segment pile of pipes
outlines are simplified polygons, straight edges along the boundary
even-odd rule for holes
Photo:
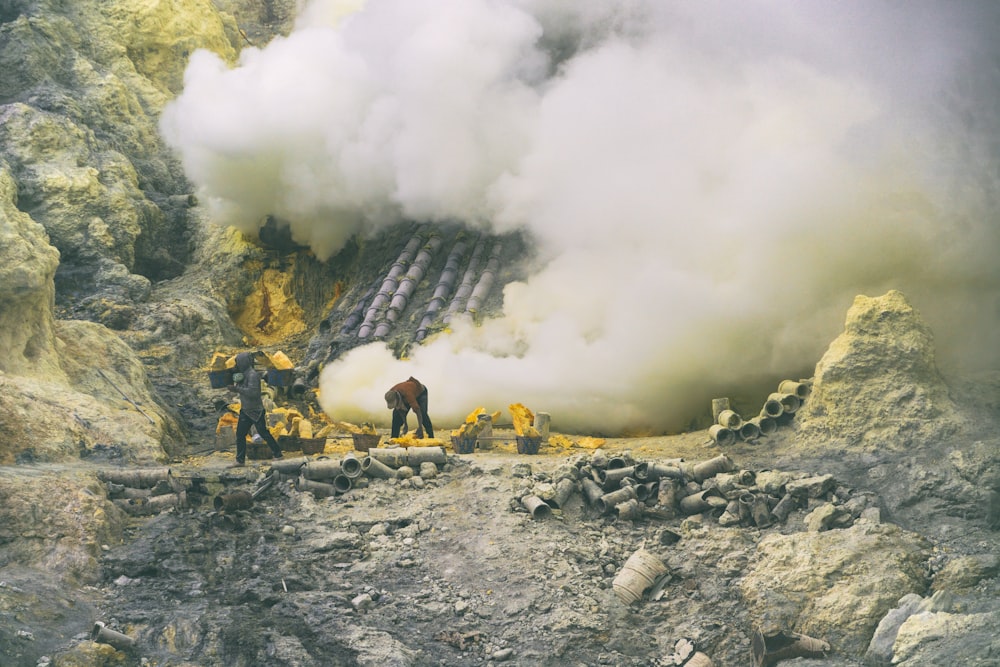
[[[417,479],[421,481],[433,478],[447,463],[447,454],[442,446],[402,447],[370,448],[364,457],[352,452],[339,459],[324,456],[312,458],[306,456],[279,460],[272,462],[271,470],[277,481],[291,481],[298,491],[311,493],[317,499],[340,495],[354,488],[366,488],[372,479]]]
[[[97,473],[98,479],[106,484],[109,497],[116,506],[132,516],[150,516],[172,508],[185,508],[188,503],[187,496],[188,484],[174,477],[168,467],[102,470]]]
[[[787,424],[809,395],[811,388],[810,381],[783,380],[779,383],[778,390],[769,394],[758,415],[746,420],[738,413],[730,408],[729,399],[721,398],[712,400],[712,411],[714,422],[709,429],[709,435],[715,444],[724,447],[729,446],[738,440],[752,443],[762,436],[767,436],[775,432],[779,426]]]
[[[687,515],[707,514],[724,526],[755,526],[763,528],[785,521],[793,510],[806,505],[808,498],[818,498],[830,492],[835,483],[831,475],[803,480],[777,480],[758,485],[757,474],[749,470],[738,470],[732,460],[724,454],[696,463],[675,459],[636,462],[628,451],[610,457],[599,448],[589,458],[582,457],[558,467],[551,479],[534,484],[528,492],[516,501],[537,520],[550,516],[553,509],[560,509],[577,493],[581,494],[588,507],[601,516],[613,516],[618,520],[658,519],[665,520]]]

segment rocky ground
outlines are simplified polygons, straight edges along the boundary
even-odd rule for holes
[[[996,665],[997,542],[985,508],[970,507],[968,493],[946,492],[953,476],[937,462],[893,454],[860,465],[799,456],[790,429],[752,443],[738,442],[726,451],[738,469],[754,471],[759,489],[779,475],[813,478],[832,475],[823,492],[771,527],[719,525],[718,512],[653,514],[632,521],[598,513],[578,491],[548,518],[533,518],[517,499],[530,492],[545,494],[547,485],[603,454],[631,456],[634,461],[705,461],[721,454],[702,432],[673,437],[603,440],[557,436],[535,456],[518,455],[509,441],[461,457],[452,453],[435,474],[416,479],[375,479],[342,495],[318,499],[286,478],[264,490],[250,508],[218,513],[212,501],[221,494],[258,489],[270,473],[270,461],[232,470],[229,451],[172,464],[177,480],[203,480],[188,489],[189,507],[126,520],[119,542],[103,545],[100,582],[46,617],[21,624],[24,635],[7,638],[7,665],[488,665],[673,665],[677,640],[687,638],[716,665],[749,665],[751,631],[770,622],[831,642],[829,656],[792,664],[861,665],[879,621],[908,594],[912,607],[905,616],[935,626],[907,644],[898,624],[887,638],[900,665],[942,664],[951,655],[965,658],[957,664]],[[615,595],[613,584],[629,557],[642,547],[657,556],[670,571],[660,597],[628,605]],[[131,652],[90,641],[91,618],[135,639]],[[816,518],[830,504],[855,515],[835,526],[820,527]],[[326,456],[341,459],[351,447],[332,441]],[[34,591],[57,599],[67,593]]]

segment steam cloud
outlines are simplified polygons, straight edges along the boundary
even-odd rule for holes
[[[629,0],[564,3],[527,0],[372,0],[357,8],[327,0],[306,4],[291,35],[245,52],[234,69],[205,51],[192,55],[183,92],[164,112],[162,128],[219,222],[254,232],[267,213],[289,221],[294,237],[328,258],[353,235],[368,233],[400,220],[460,220],[475,228],[530,229],[546,261],[529,280],[506,287],[504,316],[478,327],[463,322],[401,362],[379,343],[357,349],[323,369],[321,404],[336,419],[388,421],[382,395],[393,384],[413,374],[430,387],[431,416],[446,429],[478,405],[496,411],[515,401],[552,414],[553,428],[607,433],[676,431],[707,411],[712,396],[747,396],[744,410],[757,410],[775,379],[806,376],[837,333],[854,295],[903,290],[934,329],[943,368],[998,367],[995,330],[1000,322],[1000,230],[998,224],[998,14],[993,3],[687,2]]]

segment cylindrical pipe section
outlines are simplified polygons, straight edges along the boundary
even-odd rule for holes
[[[407,465],[407,448],[397,447],[389,447],[385,448],[369,448],[368,455],[393,468],[398,468]]]
[[[637,499],[631,499],[614,505],[617,513],[617,518],[624,520],[636,520],[642,517],[642,506]]]
[[[491,250],[491,255],[470,296],[466,305],[466,311],[472,314],[476,314],[482,303],[488,295],[493,286],[499,266],[499,257],[502,246],[500,243],[495,243]]]
[[[619,487],[626,478],[631,477],[635,470],[635,466],[629,466],[618,468],[609,468],[599,471],[599,475],[602,487],[608,490]]]
[[[93,642],[105,644],[109,645],[120,651],[127,652],[133,649],[135,645],[135,639],[129,636],[110,629],[103,622],[97,621],[93,627],[90,637]]]
[[[767,399],[761,409],[760,416],[762,418],[768,417],[774,419],[781,416],[784,411],[784,408],[779,398],[775,398],[781,395],[779,394],[771,394]]]
[[[598,498],[594,504],[595,508],[602,514],[610,512],[617,504],[632,499],[636,499],[635,487],[628,486],[615,491],[605,494]]]
[[[763,494],[756,494],[754,498],[751,510],[754,522],[759,528],[766,528],[773,525],[773,519],[768,502],[767,496]]]
[[[782,407],[782,414],[786,413],[791,414],[797,411],[801,403],[797,396],[793,394],[773,393],[768,396],[768,401],[778,401]],[[776,417],[780,415],[770,415]]]
[[[760,435],[765,436],[771,435],[777,430],[778,426],[777,422],[774,418],[766,416],[760,416],[749,421],[753,423],[757,426]]]
[[[341,474],[335,477],[332,481],[335,491],[339,494],[347,493],[353,486],[353,480],[345,475]]]
[[[581,487],[589,505],[596,507],[598,500],[604,495],[604,491],[594,480],[587,478],[583,478],[581,481]]]
[[[428,446],[426,447],[414,447],[406,448],[406,464],[412,467],[419,467],[420,463],[431,462],[443,467],[447,462],[447,454],[444,448],[439,446]]]
[[[713,423],[720,423],[719,417],[722,412],[730,409],[730,402],[729,398],[716,398],[712,400],[712,409]]]
[[[115,483],[134,488],[151,488],[161,481],[169,481],[171,470],[168,466],[159,468],[118,470],[104,470],[98,471],[97,476],[100,481]]]
[[[563,508],[576,490],[576,483],[570,478],[564,477],[556,483],[552,504],[557,508]]]
[[[681,499],[679,504],[681,511],[688,515],[693,515],[717,508],[723,508],[729,503],[726,499],[718,494],[714,490],[710,489],[689,495]]]
[[[331,480],[342,473],[342,468],[339,460],[324,458],[310,461],[301,467],[301,475],[307,479],[314,481],[326,481]]]
[[[742,423],[738,431],[739,438],[745,441],[753,441],[760,437],[761,434],[759,426],[753,420]]]
[[[551,516],[551,507],[536,495],[527,495],[520,500],[522,504],[529,512],[534,519],[539,520]]]
[[[312,481],[300,476],[296,482],[296,489],[301,492],[310,492],[316,499],[324,498],[336,495],[337,491],[335,485],[322,482]]]
[[[309,457],[299,457],[275,460],[271,462],[271,469],[286,475],[298,475],[301,468],[305,465],[310,462]]]
[[[736,434],[730,429],[719,424],[713,424],[709,429],[709,434],[713,442],[718,445],[724,447],[732,445],[735,441]]]
[[[628,467],[628,462],[624,456],[612,456],[607,459],[607,462],[605,467],[609,470],[615,470],[622,469]]]
[[[669,478],[664,478],[659,481],[657,497],[659,506],[673,509],[677,507],[678,484],[677,481]]]
[[[785,522],[790,514],[797,507],[797,501],[792,494],[786,493],[776,505],[771,512],[776,519],[781,522]]]
[[[369,477],[383,479],[388,479],[396,477],[396,469],[390,467],[370,456],[368,456],[361,460],[361,466],[363,473]]]
[[[809,384],[798,381],[790,380],[784,380],[779,383],[778,389],[778,393],[787,394],[793,394],[802,401],[807,398],[810,392]]]
[[[343,475],[352,480],[361,476],[363,471],[361,461],[355,456],[349,453],[341,462],[341,470]]]
[[[472,292],[474,286],[474,282],[479,269],[486,242],[481,236],[477,242],[465,271],[461,282],[453,297],[446,314],[443,319],[443,323],[447,324],[452,316],[462,310]]]
[[[683,473],[679,467],[653,462],[643,462],[636,464],[634,475],[639,481],[656,481],[662,478],[682,479]]]
[[[253,497],[249,492],[240,490],[231,493],[218,495],[213,499],[213,504],[216,511],[230,512],[249,509],[253,503]]]
[[[695,480],[700,482],[713,476],[721,472],[730,472],[735,470],[735,464],[725,453],[720,455],[706,461],[704,461],[693,466],[692,473]]]
[[[735,430],[739,429],[743,422],[742,417],[737,413],[731,409],[727,409],[720,412],[717,423],[731,430]]]

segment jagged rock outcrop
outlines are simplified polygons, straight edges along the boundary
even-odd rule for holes
[[[923,592],[927,586],[924,564],[929,557],[930,545],[924,538],[894,525],[860,521],[849,528],[822,532],[802,532],[785,535],[771,534],[763,538],[741,584],[741,591],[756,622],[766,632],[770,629],[792,630],[825,640],[836,646],[866,646],[880,619],[906,594]]]
[[[933,337],[929,328],[902,293],[893,290],[880,297],[857,296],[847,315],[844,332],[832,342],[816,367],[812,390],[808,400],[797,414],[798,439],[804,447],[849,448],[864,450],[901,450],[940,442],[959,428],[961,417],[936,366]]]
[[[0,156],[0,283],[3,287],[0,291],[0,370],[4,373],[29,374],[59,373],[55,337],[53,331],[54,276],[59,259],[59,252],[49,244],[45,230],[28,215],[18,210],[16,185],[4,160]]]

